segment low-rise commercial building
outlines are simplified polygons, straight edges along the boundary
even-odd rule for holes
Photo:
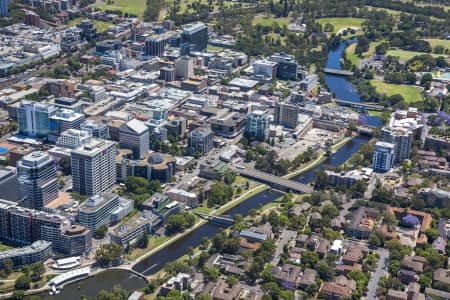
[[[31,264],[37,262],[43,262],[48,259],[51,255],[51,243],[47,241],[39,240],[28,246],[20,248],[15,248],[8,250],[0,252],[0,268],[4,268],[4,262],[7,260],[12,260],[14,268],[18,268],[22,266]]]

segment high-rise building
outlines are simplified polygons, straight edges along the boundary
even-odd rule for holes
[[[91,139],[89,142],[71,152],[71,163],[72,171],[73,191],[82,195],[92,195],[99,194],[109,189],[116,181],[116,173],[115,164],[116,148],[113,142],[99,139]]]
[[[133,151],[134,158],[139,159],[144,157],[148,153],[149,149],[149,130],[147,126],[143,122],[133,118],[130,122],[125,123],[120,126],[119,133],[120,147],[125,149],[129,149]]]
[[[262,60],[256,60],[253,64],[253,74],[255,78],[266,80],[272,80],[276,78],[277,72],[277,63],[269,60],[264,59]]]
[[[378,141],[375,145],[375,147],[373,157],[373,169],[378,172],[387,172],[393,167],[395,155],[395,145],[391,143],[383,142]]]
[[[77,27],[81,30],[80,37],[88,41],[94,40],[97,36],[97,31],[94,23],[90,20],[82,20],[81,23],[77,24]]]
[[[3,16],[8,16],[9,14],[8,6],[9,2],[9,0],[0,0],[0,16],[5,17]]]
[[[248,113],[246,118],[245,131],[246,136],[255,138],[259,140],[264,140],[268,137],[269,121],[269,115],[267,111],[258,110]]]
[[[156,36],[154,37],[150,37],[146,39],[145,43],[144,54],[148,56],[162,56],[165,50],[165,46],[167,42],[165,39],[160,36]]]
[[[32,137],[42,138],[47,137],[50,131],[50,119],[56,112],[55,106],[44,103],[41,103],[23,100],[17,109],[18,124],[19,128],[19,133],[25,135]]]
[[[184,56],[175,60],[175,72],[176,78],[186,80],[194,76],[194,69],[193,58],[192,58],[188,56]]]
[[[50,117],[50,135],[54,136],[55,138],[60,135],[64,131],[70,129],[80,129],[80,125],[85,119],[85,115],[76,112],[72,110],[64,109],[58,109],[54,115]]]
[[[176,73],[175,68],[170,66],[165,66],[167,67],[162,67],[160,70],[160,74],[159,78],[164,81],[169,82],[174,81],[176,77]]]
[[[107,124],[100,121],[92,120],[87,120],[81,124],[80,127],[81,130],[90,132],[92,137],[102,139],[108,139],[109,135],[108,130],[108,126]]]
[[[283,126],[290,128],[296,128],[298,124],[299,112],[298,106],[293,105],[288,103],[277,103],[274,114],[274,122]]]
[[[20,198],[18,193],[17,178],[17,170],[15,167],[7,166],[2,166],[0,169],[0,199],[17,202]]]
[[[298,63],[294,56],[283,53],[276,53],[269,57],[271,61],[277,62],[278,66],[277,67],[277,73],[276,75],[278,79],[285,80],[297,80],[298,67]]]
[[[184,26],[181,35],[181,52],[184,54],[189,54],[193,51],[203,52],[207,50],[208,36],[208,27],[203,23],[197,23],[195,24],[188,24]]]
[[[380,135],[380,140],[385,142],[395,144],[394,164],[401,164],[405,159],[409,159],[413,141],[415,137],[420,137],[423,125],[423,120],[416,108],[410,108],[407,110],[402,110],[393,112],[389,121],[382,129]]]
[[[28,25],[39,27],[40,25],[40,16],[34,12],[30,11],[28,11],[25,15],[24,19],[24,23]]]
[[[86,200],[83,204],[79,206],[78,211],[78,216],[77,216],[79,223],[88,228],[92,231],[94,231],[103,225],[107,225],[108,226],[111,222],[111,216],[113,211],[119,208],[119,198],[116,194],[109,193],[99,195],[95,195]]]
[[[29,208],[39,209],[46,205],[58,197],[58,180],[57,180],[55,163],[47,153],[38,151],[36,151],[24,157],[17,163],[18,177],[19,193],[22,205]]]
[[[87,228],[83,226],[77,225],[72,225],[71,227],[66,229],[63,233],[61,237],[62,243],[61,248],[61,252],[62,252],[69,256],[77,256],[82,255],[89,251],[92,247],[92,232]]]
[[[73,149],[77,148],[89,142],[92,137],[90,132],[86,131],[78,130],[74,129],[70,129],[61,133],[56,143],[57,146],[62,147]]]
[[[191,153],[195,153],[197,152],[203,155],[207,154],[213,147],[213,143],[214,135],[213,131],[211,130],[211,126],[202,126],[204,127],[199,127],[189,133],[188,138],[188,146]]]

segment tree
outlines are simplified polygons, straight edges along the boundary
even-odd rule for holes
[[[31,280],[34,282],[38,281],[42,278],[41,277],[45,272],[45,268],[43,263],[41,262],[35,262],[37,263],[33,263],[30,267],[32,271],[32,273]]]
[[[316,177],[314,185],[315,189],[320,190],[325,189],[328,185],[328,176],[326,172],[322,170],[316,172]]]
[[[218,268],[214,268],[214,267],[212,268],[208,268],[204,269],[203,273],[204,277],[207,281],[217,282],[220,274],[220,272]]]
[[[106,225],[101,225],[100,227],[95,230],[95,236],[97,239],[101,239],[105,238],[108,232],[108,226]]]
[[[96,251],[95,256],[96,261],[102,266],[106,267],[111,265],[120,261],[124,251],[122,247],[115,243],[111,243],[106,245],[101,246],[101,248]]]
[[[10,275],[13,271],[13,269],[14,265],[12,260],[10,259],[6,259],[3,263],[3,267],[6,274],[6,275]]]
[[[23,290],[15,290],[13,293],[11,298],[9,299],[15,300],[19,300],[24,299],[25,295],[25,291]]]
[[[145,249],[147,247],[149,240],[149,236],[147,231],[144,231],[144,232],[140,238],[139,239],[138,244],[137,242],[138,246],[139,247]]]
[[[31,281],[29,276],[25,275],[20,275],[16,280],[14,285],[15,289],[20,290],[27,290],[31,287],[30,286]]]
[[[59,160],[59,164],[62,168],[65,176],[72,174],[71,173],[71,158],[69,157],[64,157]]]
[[[334,271],[333,267],[326,262],[324,261],[320,261],[316,266],[315,270],[316,269],[321,279],[325,281],[329,281],[333,280],[334,276]]]
[[[428,242],[431,243],[438,237],[440,236],[440,233],[438,229],[432,228],[430,228],[426,230],[425,233],[428,239]]]
[[[166,221],[166,231],[170,234],[171,234],[183,231],[188,228],[189,228],[194,225],[195,221],[195,218],[191,213],[187,212],[183,212],[181,213],[169,216]]]
[[[319,261],[319,258],[317,253],[313,251],[309,250],[302,252],[302,256],[301,263],[303,267],[308,268],[315,268],[316,263]]]

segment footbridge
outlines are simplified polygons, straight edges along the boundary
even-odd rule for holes
[[[354,74],[353,72],[345,70],[341,70],[330,68],[325,68],[324,71],[324,73],[333,75],[346,76],[353,76]]]
[[[198,212],[194,210],[193,213],[204,219],[211,221],[213,223],[220,225],[227,225],[225,226],[231,225],[234,223],[234,219],[228,216],[211,214]]]
[[[234,172],[240,175],[268,184],[274,188],[283,191],[290,191],[300,193],[308,194],[313,192],[313,188],[311,186],[300,183],[295,181],[280,177],[278,177],[268,173],[256,170],[252,168],[233,168]]]

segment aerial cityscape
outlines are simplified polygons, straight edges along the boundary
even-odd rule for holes
[[[0,299],[110,300],[273,300],[342,299],[421,300],[450,299],[450,0],[204,0],[0,0]]]

